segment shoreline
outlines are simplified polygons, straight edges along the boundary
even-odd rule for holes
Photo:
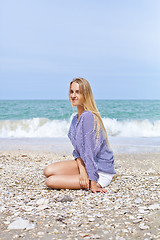
[[[0,173],[1,177],[0,192],[0,239],[4,240],[13,239],[23,239],[27,240],[34,239],[41,239],[46,240],[53,239],[75,239],[79,240],[84,239],[109,239],[111,240],[160,239],[159,219],[160,217],[159,190],[160,170],[160,153],[125,153],[114,154],[116,174],[111,183],[107,188],[107,194],[96,193],[94,194],[89,191],[83,190],[56,190],[50,189],[45,186],[45,178],[43,174],[44,167],[52,162],[73,159],[71,155],[67,155],[50,152],[25,150],[24,149],[18,150],[13,149],[12,151],[7,150],[5,151],[0,150]],[[18,217],[20,225],[26,221],[28,225],[23,227],[23,229],[9,229]]]
[[[58,138],[59,137],[56,137],[52,138],[0,138],[0,151],[10,151],[12,150],[21,151],[44,152],[52,152],[56,154],[71,154],[73,150],[73,148],[70,141],[69,141],[68,137],[64,137]],[[135,153],[153,153],[160,152],[160,138],[123,138],[109,137],[109,142],[112,149],[114,153],[118,154],[119,153]]]

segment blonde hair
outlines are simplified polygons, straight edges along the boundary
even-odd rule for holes
[[[99,138],[99,133],[100,127],[101,127],[105,135],[108,146],[109,148],[108,136],[102,120],[99,112],[96,105],[91,88],[90,84],[89,83],[86,79],[82,78],[75,78],[70,82],[69,95],[69,99],[70,97],[70,93],[71,85],[74,81],[75,82],[79,84],[80,93],[83,94],[84,100],[83,106],[85,110],[90,111],[93,115],[95,120],[96,117],[96,123],[94,128],[94,130],[96,126],[96,132],[97,142]]]

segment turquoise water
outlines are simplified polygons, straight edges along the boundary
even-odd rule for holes
[[[0,120],[18,120],[27,119],[38,118],[59,119],[69,119],[69,118],[72,113],[72,109],[69,101],[61,100],[5,100],[1,100],[0,103]]]
[[[46,118],[51,120],[55,119],[60,120],[68,120],[73,112],[70,102],[67,100],[8,100],[0,100],[0,120],[17,120],[39,118]],[[152,122],[160,119],[160,100],[96,100],[97,106],[101,114],[102,118],[107,118],[116,119],[120,121],[132,119],[143,120],[147,119]]]
[[[66,137],[67,135],[71,120],[73,116],[73,110],[69,100],[0,100],[0,138],[13,137]],[[160,137],[160,100],[97,100],[96,102],[109,136],[116,138],[117,137]]]

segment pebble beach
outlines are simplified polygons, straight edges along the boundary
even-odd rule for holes
[[[56,190],[50,189],[45,186],[45,178],[43,174],[44,167],[52,162],[73,159],[71,155],[55,154],[50,152],[30,151],[16,150],[18,151],[0,151],[0,240],[17,239],[23,239],[27,240],[32,239],[56,240],[65,239],[99,239],[122,240],[134,239],[147,240],[160,239],[160,194],[159,190],[160,176],[160,153],[123,153],[115,154],[115,164],[116,174],[112,182],[107,188],[107,193],[93,193],[89,190]]]

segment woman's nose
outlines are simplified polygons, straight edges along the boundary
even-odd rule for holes
[[[76,92],[74,91],[72,94],[73,98],[74,97],[76,96]]]

